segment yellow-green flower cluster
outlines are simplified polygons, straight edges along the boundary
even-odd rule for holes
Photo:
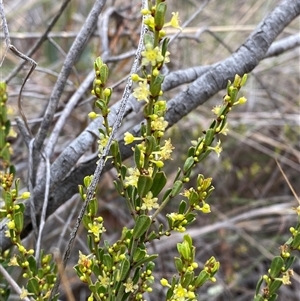
[[[178,272],[179,278],[173,277],[171,285],[167,279],[163,278],[160,280],[161,285],[169,288],[167,295],[168,296],[167,301],[196,301],[197,299],[196,290],[209,280],[211,281],[215,281],[214,275],[218,270],[220,265],[213,256],[206,262],[202,271],[197,275],[195,270],[198,269],[198,264],[194,261],[195,251],[195,247],[193,246],[191,237],[189,235],[185,235],[182,243],[178,243],[177,247],[180,257],[175,257],[175,266]]]

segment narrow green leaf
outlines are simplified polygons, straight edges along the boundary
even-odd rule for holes
[[[158,171],[160,172],[157,172],[153,180],[153,183],[151,189],[154,198],[155,197],[161,192],[161,191],[165,186],[167,182],[167,178],[164,172],[162,171]]]
[[[151,224],[151,220],[149,216],[145,215],[141,215],[137,218],[134,229],[133,230],[133,234],[132,234],[134,239],[137,239],[141,237],[149,228]]]
[[[271,263],[270,270],[269,274],[272,279],[273,279],[279,276],[282,268],[284,265],[284,261],[282,257],[278,256],[276,256],[272,261]]]
[[[32,278],[30,279],[29,279],[27,287],[28,292],[37,295],[39,294],[39,284],[37,279],[36,278]]]
[[[24,218],[23,213],[19,212],[17,212],[16,214],[15,212],[14,218],[16,229],[18,233],[21,233],[23,229],[23,224]]]
[[[150,191],[151,187],[152,187],[153,181],[152,177],[145,175],[140,175],[138,179],[137,188],[138,192],[140,197],[145,197],[148,192]]]
[[[123,281],[127,276],[128,273],[130,269],[130,263],[128,259],[126,258],[125,258],[121,261],[120,270],[120,277],[119,281]]]

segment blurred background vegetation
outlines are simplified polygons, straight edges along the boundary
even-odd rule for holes
[[[299,47],[281,55],[263,60],[249,76],[247,84],[242,91],[249,101],[229,115],[229,133],[223,140],[223,151],[220,157],[213,155],[196,171],[214,179],[215,191],[209,200],[212,207],[212,213],[199,218],[193,225],[193,238],[198,251],[197,260],[202,263],[213,254],[221,263],[221,269],[217,276],[218,281],[202,289],[199,300],[214,301],[232,300],[239,301],[252,299],[258,278],[267,271],[271,258],[279,253],[279,248],[288,238],[290,226],[295,225],[297,218],[292,208],[298,205],[276,162],[278,160],[287,178],[299,197],[300,193],[299,166],[300,151],[299,90]],[[196,66],[213,64],[227,57],[241,45],[267,13],[280,2],[275,0],[237,0],[223,1],[169,0],[169,12],[178,11],[183,24],[198,8],[200,12],[173,42],[170,47],[171,56],[170,71]],[[42,118],[52,89],[63,64],[66,54],[95,1],[72,0],[47,40],[33,57],[39,64],[26,86],[23,95],[23,107],[34,134]],[[46,29],[50,21],[58,12],[58,1],[36,0],[12,0],[4,2],[12,43],[25,54]],[[139,15],[140,1],[135,0],[107,1],[105,15],[112,6],[119,10],[110,15],[109,30],[109,39],[111,54],[116,55],[135,49],[139,40],[140,19]],[[181,166],[190,141],[197,138],[208,126],[213,117],[212,108],[221,102],[224,92],[220,92],[168,131],[176,148],[172,161],[167,168],[172,175],[178,170],[173,167]],[[121,199],[117,196],[112,183],[115,173],[111,170],[103,176],[99,186],[100,214],[105,218],[106,240],[114,241],[123,225],[130,226],[130,218]],[[80,207],[79,197],[75,196],[48,219],[44,237],[44,247],[52,252],[54,247],[62,252]],[[73,93],[92,69],[94,59],[102,53],[101,40],[96,31],[78,61],[69,79],[58,109],[58,115]],[[93,105],[88,91],[86,96],[74,110],[67,123],[55,149],[55,157],[85,128],[89,121],[87,115]],[[88,295],[84,287],[76,277],[72,267],[77,260],[78,249],[87,252],[84,230],[77,239],[73,260],[67,269],[69,283],[62,283],[62,300],[72,300],[65,292],[64,285],[71,285],[75,300],[86,300]],[[125,84],[119,81],[128,74],[132,61],[131,57],[110,64],[110,85],[119,84],[114,88],[113,101],[119,101]],[[167,246],[159,245],[159,249],[164,250],[163,255],[157,262],[156,274],[158,278],[172,276],[176,243]],[[20,136],[11,140],[18,175],[26,184],[27,168],[27,150]],[[281,287],[279,300],[298,301],[300,294],[300,260],[295,263],[292,285]],[[18,114],[17,99],[21,84],[28,69],[28,65],[8,84],[12,120]],[[8,52],[0,71],[0,79],[5,78],[21,61]],[[299,32],[299,16],[281,33],[279,39]],[[154,295],[148,300],[164,300],[161,289],[157,284]],[[185,86],[181,86],[164,94],[169,99]],[[176,200],[166,210],[177,208]],[[1,59],[6,51],[2,43]],[[26,243],[33,244],[30,236]],[[152,245],[154,253],[157,246]],[[176,33],[170,30],[168,34]]]

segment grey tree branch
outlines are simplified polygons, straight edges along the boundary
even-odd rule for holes
[[[238,50],[226,59],[214,65],[196,68],[192,68],[187,72],[179,73],[172,73],[165,78],[164,90],[185,82],[193,81],[186,89],[169,101],[168,106],[168,110],[166,118],[171,126],[176,123],[187,114],[206,101],[215,94],[226,87],[228,79],[232,79],[237,74],[249,73],[258,65],[261,60],[265,58],[268,50],[282,30],[295,18],[300,14],[300,1],[293,1],[287,0],[282,2],[269,13],[245,42],[241,45]],[[77,161],[91,145],[98,134],[98,129],[102,122],[100,118],[93,121],[81,135],[69,145],[51,166],[51,189],[47,215],[52,213],[78,191],[78,183],[82,183],[84,176],[94,173],[96,158],[90,160],[75,167]],[[0,224],[0,242],[2,242],[2,249],[6,249],[11,246],[10,240],[4,236],[5,226]],[[25,227],[23,235],[25,236],[31,231],[31,225],[29,212],[26,207],[24,222]],[[42,181],[36,187],[34,192],[37,202],[43,198],[44,185]],[[124,159],[131,155],[131,147],[124,146],[122,140],[120,147]],[[112,116],[118,112],[118,105],[114,105],[111,110]],[[124,114],[128,114],[132,110],[132,106],[127,106]],[[111,168],[108,164],[103,171]],[[182,74],[183,79],[179,79]],[[138,127],[133,130],[138,131]]]
[[[60,98],[64,90],[65,84],[76,61],[85,46],[97,23],[98,17],[106,1],[104,0],[99,0],[95,2],[95,3],[84,24],[75,40],[70,49],[66,58],[62,69],[60,73],[49,100],[49,103],[45,113],[44,118],[41,124],[36,137],[34,146],[37,151],[40,151],[42,147],[52,121]],[[38,153],[34,158],[34,162],[35,166],[38,166],[39,158]]]

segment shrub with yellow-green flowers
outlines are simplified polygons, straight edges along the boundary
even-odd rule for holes
[[[173,13],[170,21],[165,23],[166,2],[157,0],[155,5],[142,12],[148,31],[144,36],[144,49],[141,53],[141,69],[139,74],[132,74],[131,78],[135,85],[132,95],[138,100],[144,103],[143,111],[145,120],[142,124],[138,134],[128,132],[124,133],[124,143],[133,147],[134,166],[127,166],[122,161],[119,144],[114,140],[111,146],[109,159],[117,171],[117,178],[114,183],[117,191],[125,200],[134,222],[133,229],[124,228],[119,240],[111,244],[106,241],[102,244],[101,237],[105,230],[103,218],[97,215],[98,205],[95,193],[82,220],[88,234],[88,245],[91,253],[85,255],[80,252],[78,264],[74,267],[80,279],[88,285],[91,292],[89,300],[144,300],[144,293],[151,293],[154,280],[152,273],[155,266],[154,261],[160,254],[149,254],[147,247],[153,240],[168,236],[174,231],[185,232],[187,228],[196,218],[199,213],[207,213],[211,211],[208,199],[213,190],[212,179],[201,174],[197,178],[196,187],[188,187],[190,175],[195,166],[201,162],[213,151],[218,155],[222,150],[220,139],[215,144],[216,136],[227,133],[227,115],[235,105],[245,102],[245,98],[238,98],[238,92],[247,79],[237,75],[233,83],[228,83],[227,93],[221,105],[213,110],[216,116],[209,129],[196,141],[191,142],[183,168],[179,168],[171,187],[167,187],[167,176],[164,171],[165,164],[172,159],[172,152],[174,148],[170,139],[163,139],[168,125],[165,115],[167,110],[167,103],[163,96],[162,85],[165,76],[161,72],[164,64],[170,62],[170,54],[168,50],[169,39],[166,37],[164,28],[169,25],[179,29],[178,13]],[[195,261],[195,248],[190,237],[185,234],[183,243],[177,245],[180,257],[174,259],[178,274],[170,283],[165,279],[161,280],[162,285],[168,287],[166,300],[197,300],[197,289],[207,281],[216,281],[214,276],[219,268],[219,263],[213,257],[208,260],[201,271]],[[106,145],[112,130],[108,123],[109,103],[113,90],[106,87],[108,76],[108,66],[98,57],[94,63],[95,75],[92,94],[96,96],[95,106],[100,112],[90,112],[91,119],[102,115],[104,128],[99,130],[99,154],[101,155]],[[177,211],[166,213],[167,224],[158,223],[157,216],[172,199],[182,196]],[[78,187],[81,197],[85,202],[88,187],[93,178],[85,177],[83,186]]]

